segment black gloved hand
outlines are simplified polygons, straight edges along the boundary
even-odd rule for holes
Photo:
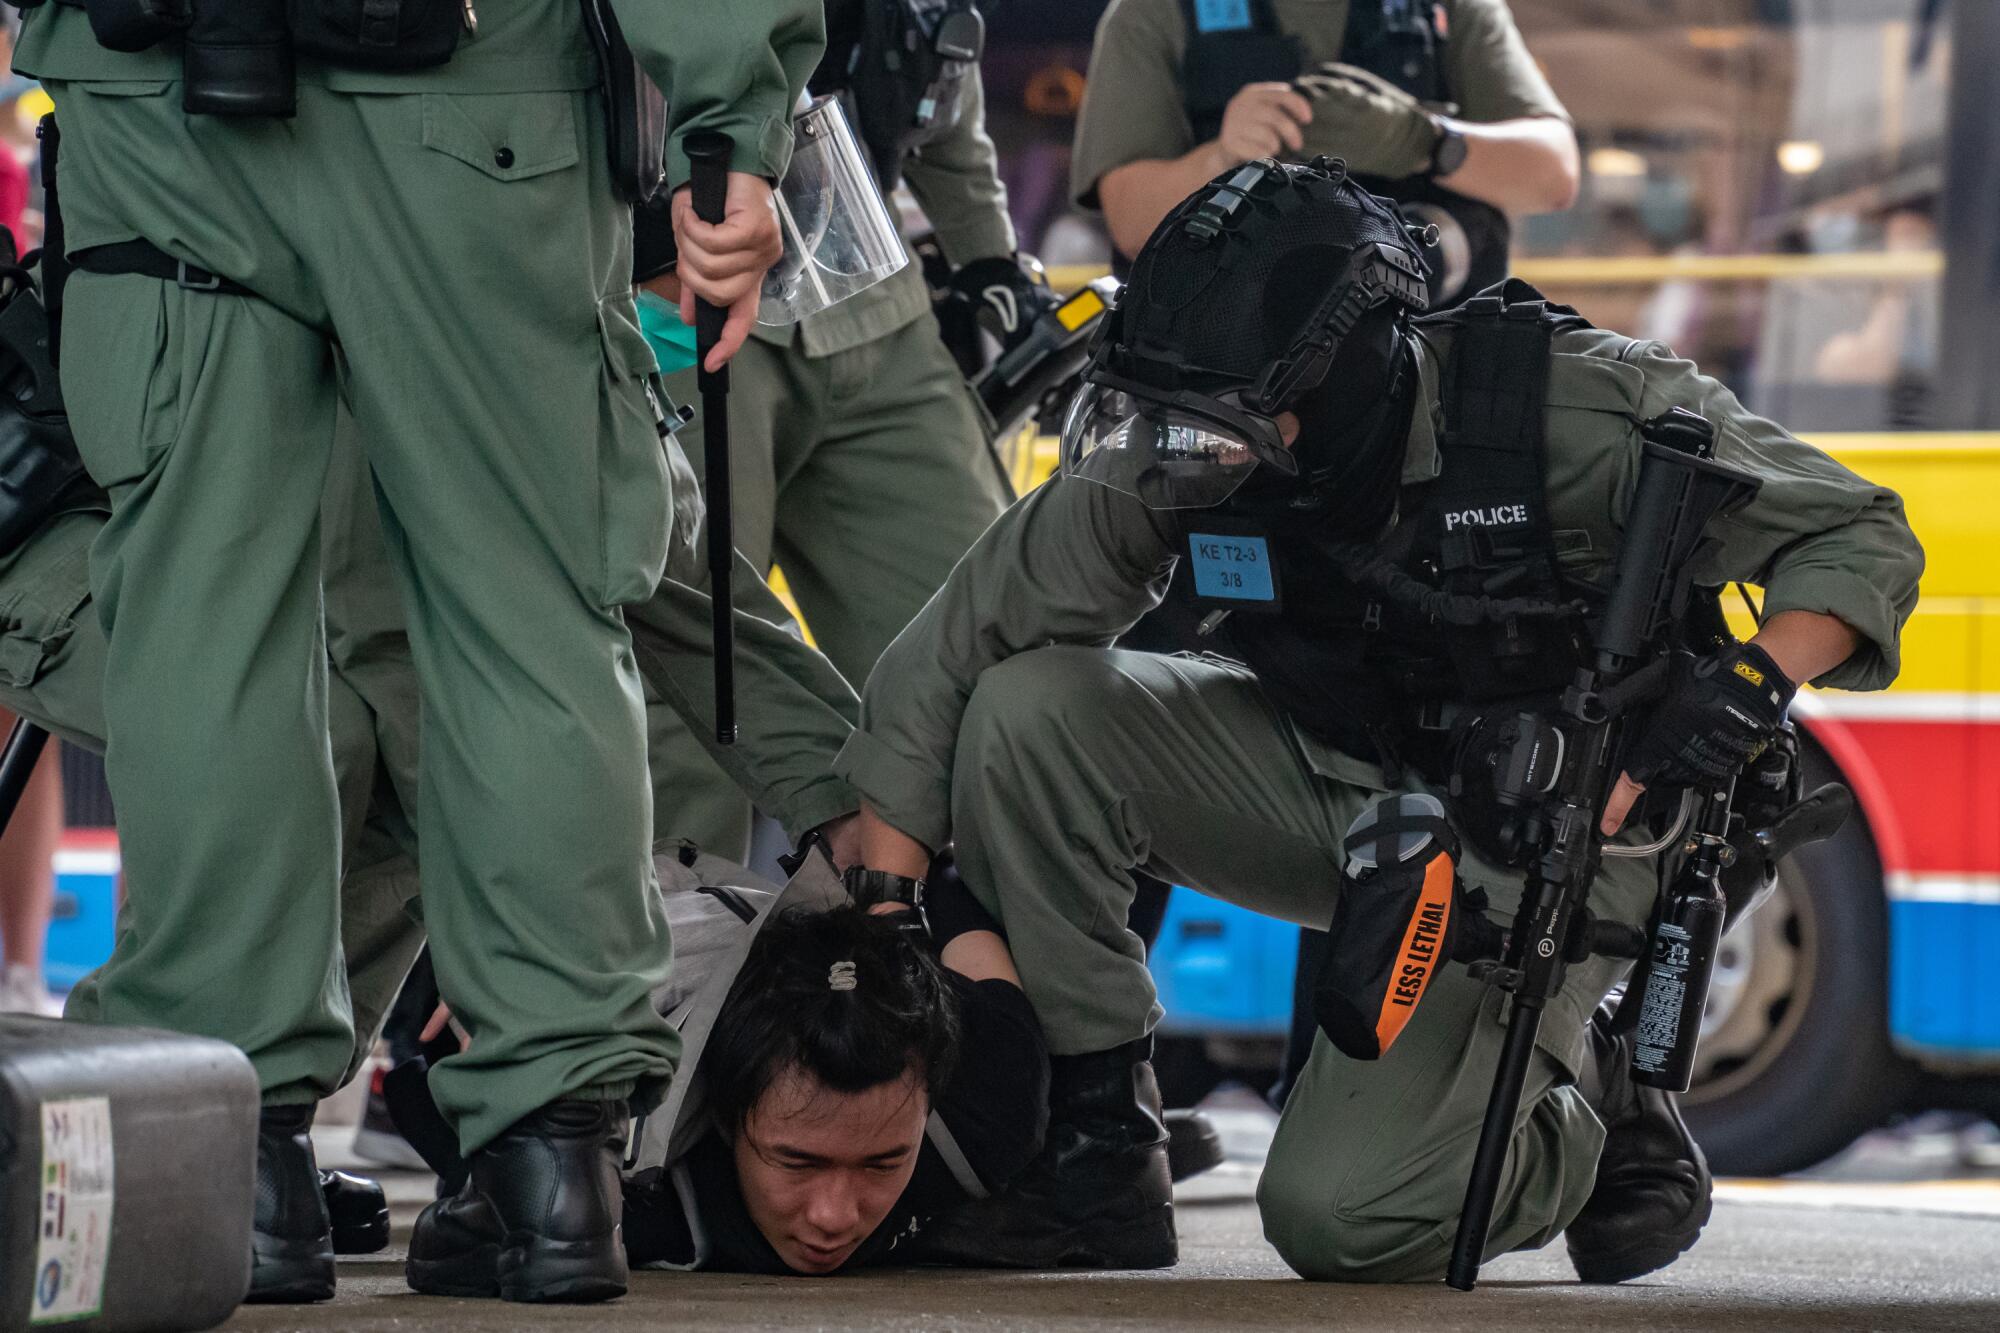
[[[1009,258],[992,257],[973,261],[953,272],[948,287],[954,298],[969,305],[980,324],[1000,341],[1003,354],[1027,336],[1039,315],[1061,302],[1049,285],[1041,265],[1033,256],[1022,254]]]
[[[1677,678],[1657,708],[1624,767],[1633,782],[1683,787],[1727,779],[1758,755],[1778,731],[1797,688],[1762,648],[1746,642],[1697,660]]]

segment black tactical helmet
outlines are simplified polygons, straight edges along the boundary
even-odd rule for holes
[[[1339,460],[1303,459],[1281,441],[1275,417],[1344,382],[1373,395],[1386,380],[1386,359],[1405,318],[1426,306],[1426,278],[1419,243],[1390,203],[1353,184],[1340,161],[1320,158],[1305,166],[1256,160],[1218,178],[1186,200],[1160,224],[1139,254],[1117,308],[1099,336],[1064,435],[1064,471],[1135,494],[1155,508],[1205,507],[1222,503],[1260,463],[1310,482],[1316,472],[1339,470]]]

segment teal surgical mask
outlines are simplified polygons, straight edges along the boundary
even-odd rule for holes
[[[640,328],[654,352],[661,374],[670,374],[696,366],[697,359],[695,330],[682,321],[677,307],[649,291],[642,290],[636,295]]]

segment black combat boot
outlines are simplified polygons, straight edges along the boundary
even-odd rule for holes
[[[991,1197],[973,1201],[927,1224],[915,1239],[913,1258],[918,1262],[966,1267],[1148,1269],[1172,1266],[1178,1260],[1165,1129],[1148,1038],[1109,1051],[1051,1058],[1050,1125],[1042,1152],[1012,1182]]]
[[[254,1303],[306,1303],[329,1300],[335,1292],[335,1260],[329,1218],[316,1166],[310,1133],[316,1106],[309,1104],[265,1107],[261,1112],[257,1141],[257,1182],[252,1241],[252,1278],[246,1301]]]
[[[1169,1137],[1168,1152],[1171,1180],[1176,1184],[1206,1172],[1222,1164],[1226,1156],[1217,1127],[1210,1117],[1198,1110],[1187,1108],[1166,1111],[1163,1118]]]
[[[319,1170],[319,1178],[331,1225],[333,1247],[336,1254],[365,1254],[377,1252],[387,1247],[390,1239],[390,1217],[383,1188],[377,1180],[334,1170]]]
[[[1607,1003],[1594,1014],[1589,1024],[1590,1064],[1578,1086],[1607,1128],[1594,1188],[1581,1213],[1569,1224],[1564,1237],[1573,1266],[1584,1283],[1618,1283],[1665,1267],[1694,1245],[1712,1212],[1712,1179],[1704,1157],[1680,1115],[1675,1095],[1636,1083],[1629,1075],[1634,1036],[1610,1033],[1611,1006]]]
[[[621,1236],[620,1162],[625,1143],[626,1109],[624,1102],[558,1100],[525,1117],[471,1157],[468,1180],[455,1194],[427,1206],[416,1223],[406,1267],[408,1285],[422,1294],[501,1298],[515,1301],[580,1303],[613,1299],[626,1293],[628,1272]]]

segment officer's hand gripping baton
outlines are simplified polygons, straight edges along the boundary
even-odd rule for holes
[[[702,405],[708,527],[707,552],[712,604],[716,735],[720,744],[733,744],[737,737],[733,689],[733,632],[731,582],[733,542],[728,419],[729,367],[711,371],[707,362],[721,335],[728,311],[696,298],[698,382]],[[684,146],[691,163],[692,206],[699,219],[712,225],[725,221],[728,170],[733,151],[732,137],[717,131],[700,131],[688,136]]]

